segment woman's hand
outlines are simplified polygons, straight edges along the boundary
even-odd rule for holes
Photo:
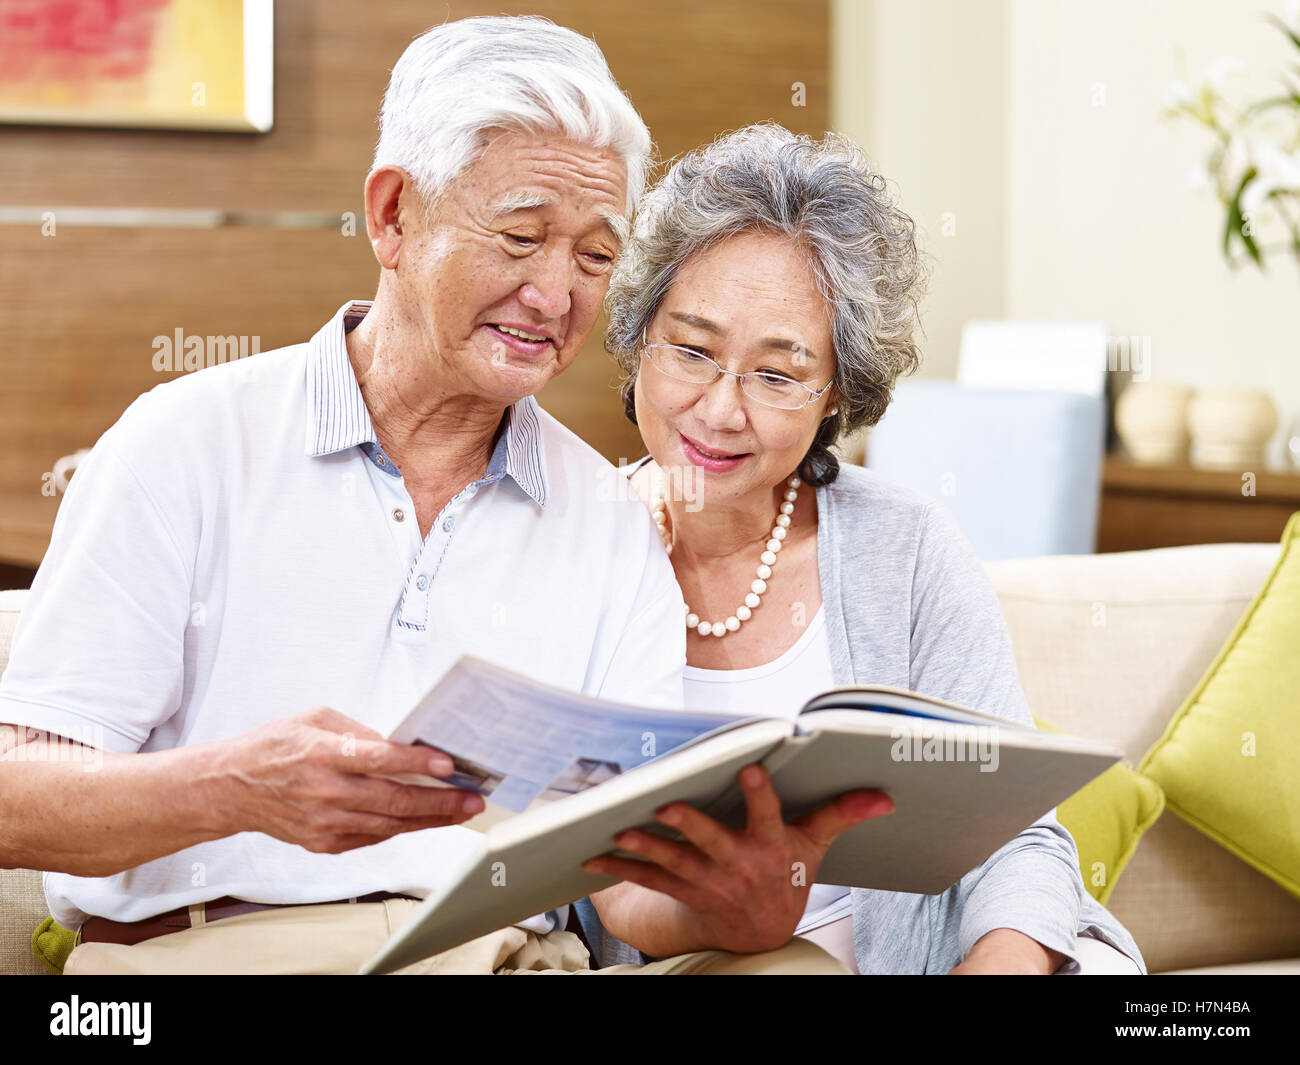
[[[892,812],[892,801],[884,792],[868,790],[851,792],[788,825],[782,821],[780,802],[763,767],[751,764],[738,775],[747,805],[747,824],[743,830],[732,830],[685,803],[672,803],[659,810],[655,820],[680,832],[688,842],[674,842],[634,828],[615,836],[617,846],[646,860],[603,855],[584,863],[585,871],[617,877],[670,897],[682,904],[678,909],[690,926],[674,937],[696,944],[695,949],[721,949],[737,952],[759,952],[782,947],[794,934],[821,862],[832,842],[843,832],[864,820]]]

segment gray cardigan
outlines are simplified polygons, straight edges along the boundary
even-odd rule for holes
[[[834,483],[818,489],[818,557],[826,624],[836,685],[883,684],[918,691],[1028,724],[1033,721],[1020,685],[1007,629],[994,592],[973,549],[945,506],[865,468],[845,465]],[[860,973],[943,974],[958,964],[982,935],[998,927],[1014,928],[1070,958],[1064,972],[1078,971],[1075,935],[1092,935],[1133,958],[1147,972],[1137,945],[1119,922],[1084,890],[1074,841],[1051,810],[941,895],[926,895],[857,888],[852,890],[854,937]],[[599,965],[642,961],[641,954],[604,930],[592,904],[586,898],[575,906]]]

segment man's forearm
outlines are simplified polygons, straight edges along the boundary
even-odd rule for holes
[[[27,868],[95,877],[113,874],[197,844],[232,834],[233,828],[224,820],[229,810],[221,798],[213,743],[146,754],[95,753],[95,762],[66,760],[66,744],[60,753],[41,737],[0,751],[0,867]]]

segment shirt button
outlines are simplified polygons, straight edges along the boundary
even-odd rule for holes
[[[428,577],[422,574],[417,580],[417,588],[422,591],[427,589],[428,585]]]
[[[377,464],[381,467],[387,467],[387,461],[385,457],[381,454],[377,455],[375,460]]]
[[[448,517],[443,524],[443,528],[445,532],[451,532],[454,525],[454,518]]]
[[[395,508],[392,513],[393,519],[397,522],[403,522],[405,517],[403,509]]]

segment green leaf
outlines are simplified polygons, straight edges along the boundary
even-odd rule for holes
[[[1265,15],[1266,20],[1272,23],[1279,29],[1295,44],[1297,48],[1300,48],[1300,37],[1295,33],[1280,19],[1275,15],[1269,13]]]
[[[1240,199],[1245,188],[1257,175],[1256,169],[1252,166],[1245,173],[1236,191],[1228,204],[1228,211],[1223,241],[1223,253],[1231,262],[1231,240],[1235,232],[1250,256],[1259,267],[1264,268],[1263,258],[1253,236],[1244,231],[1244,219],[1240,206]]]
[[[1268,98],[1249,105],[1243,109],[1243,115],[1247,116],[1265,110],[1280,107],[1290,108],[1294,106],[1300,106],[1300,95],[1292,92],[1288,95]]]

